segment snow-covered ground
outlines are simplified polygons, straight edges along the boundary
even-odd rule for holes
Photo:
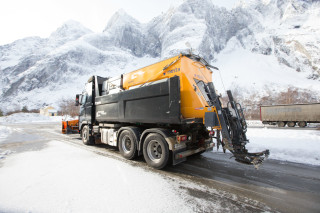
[[[16,113],[9,116],[0,117],[0,123],[21,123],[40,122],[57,122],[62,121],[63,117],[61,116],[47,116],[41,115],[38,113]]]
[[[110,212],[190,212],[190,208],[179,193],[174,183],[166,180],[158,175],[130,165],[124,162],[110,158],[106,158],[102,156],[68,145],[58,141],[52,141],[48,143],[48,147],[40,151],[34,151],[22,153],[18,155],[12,155],[3,161],[6,161],[1,169],[0,176],[0,212]]]
[[[8,136],[11,132],[11,128],[4,126],[0,126],[0,141]]]
[[[11,133],[12,135],[14,131],[19,131],[17,132],[23,131],[16,128],[14,129],[8,126],[4,126],[7,124],[24,123],[42,123],[61,122],[63,118],[63,120],[72,120],[73,118],[69,116],[56,116],[52,117],[41,115],[38,113],[17,113],[7,116],[0,117],[0,145]],[[12,153],[10,150],[0,149],[0,159],[4,158],[8,155]],[[28,136],[25,133],[24,137]]]
[[[320,165],[320,154],[318,150],[320,150],[320,131],[312,130],[288,129],[279,129],[257,128],[253,129],[249,128],[247,134],[247,135],[251,142],[247,146],[248,150],[252,152],[256,152],[261,151],[264,149],[269,149],[271,153],[269,158],[280,160],[301,163],[315,165]]]
[[[2,126],[0,126],[0,145],[2,141],[7,138],[7,136],[11,134],[12,131],[10,127]],[[2,159],[7,155],[11,153],[11,151],[10,150],[6,150],[0,149],[0,159]]]
[[[279,160],[300,163],[314,165],[320,165],[320,153],[316,150],[320,150],[320,131],[316,130],[309,130],[297,128],[290,129],[283,128],[285,129],[270,128],[265,127],[261,128],[248,128],[247,136],[250,142],[246,146],[249,152],[259,152],[269,148],[270,154],[269,158]],[[218,150],[214,149],[213,153],[214,152],[222,152],[222,149]],[[259,126],[257,121],[257,124],[252,126]]]

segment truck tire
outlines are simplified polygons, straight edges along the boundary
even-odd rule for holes
[[[278,127],[285,127],[286,123],[287,122],[281,121],[278,122]]]
[[[148,165],[156,169],[161,169],[165,167],[167,165],[169,157],[169,150],[168,145],[164,138],[160,135],[155,133],[150,133],[146,138],[143,145],[143,154],[144,158]]]
[[[88,125],[85,125],[82,129],[81,134],[82,140],[85,145],[94,145],[94,137],[90,135],[89,130],[89,129]]]
[[[291,121],[287,123],[288,127],[295,127],[296,123],[297,122]]]
[[[303,121],[299,121],[301,122],[298,122],[298,126],[302,128],[303,128],[307,126],[307,122]]]
[[[125,130],[121,132],[119,139],[119,150],[122,156],[127,159],[131,160],[135,158],[137,155],[137,142],[133,134],[133,133],[128,130]]]

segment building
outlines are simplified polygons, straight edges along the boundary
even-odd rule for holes
[[[50,116],[57,116],[57,111],[54,107],[50,106],[47,106],[45,107],[41,109],[40,108],[40,113],[41,115]]]

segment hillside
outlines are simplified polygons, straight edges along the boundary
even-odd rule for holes
[[[148,23],[141,23],[122,10],[118,11],[108,22],[103,32],[95,33],[74,21],[69,21],[52,33],[50,38],[28,37],[0,47],[0,98],[1,104],[0,108],[4,111],[19,109],[26,105],[29,109],[38,108],[46,104],[57,105],[60,99],[74,97],[76,93],[80,93],[88,77],[94,74],[105,76],[114,76],[125,73],[179,53],[189,51],[188,45],[192,47],[194,53],[199,54],[208,60],[212,64],[219,67],[221,71],[215,71],[213,77],[217,88],[221,93],[225,89],[233,89],[240,93],[239,97],[243,99],[249,98],[255,95],[256,103],[264,96],[277,95],[291,88],[314,94],[309,101],[317,100],[320,89],[320,58],[320,24],[315,21],[320,19],[320,2],[313,0],[262,0],[240,5],[231,10],[215,6],[210,0],[186,0],[180,5],[155,18]]]

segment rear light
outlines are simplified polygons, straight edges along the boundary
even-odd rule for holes
[[[177,141],[180,142],[187,141],[188,138],[187,135],[178,135],[177,137]]]
[[[209,130],[209,135],[212,136],[214,136],[215,133],[212,129],[210,132]]]

